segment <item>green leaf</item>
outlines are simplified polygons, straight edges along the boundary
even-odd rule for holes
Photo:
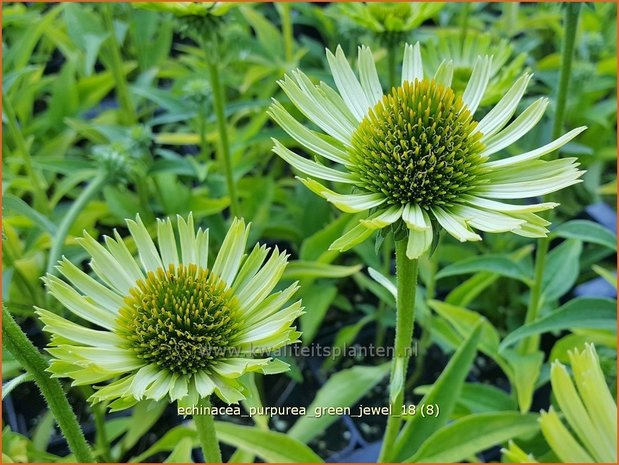
[[[309,344],[313,339],[326,313],[337,293],[337,288],[332,285],[324,285],[316,284],[304,289],[303,296],[303,304],[305,308],[305,313],[300,318],[302,334],[302,339],[304,344]]]
[[[321,463],[324,461],[317,455],[306,445],[294,438],[282,433],[270,431],[262,431],[254,427],[237,425],[236,424],[221,422],[215,422],[218,439],[222,442],[247,451],[252,453],[260,457],[267,462],[277,463],[304,462]]]
[[[318,262],[292,261],[289,262],[283,275],[283,279],[289,279],[293,280],[307,278],[316,278],[320,277],[327,278],[340,278],[349,276],[361,270],[362,265],[346,266],[331,265],[329,264]]]
[[[478,383],[465,383],[458,398],[458,406],[466,411],[466,414],[503,411],[513,411],[517,406],[514,400],[508,393],[497,387],[491,385]],[[432,385],[425,385],[414,388],[414,393],[420,395],[425,395],[432,389]]]
[[[164,451],[170,451],[184,438],[189,437],[194,441],[194,445],[198,445],[197,435],[196,431],[185,426],[181,425],[173,428],[163,435],[163,437],[156,442],[154,444],[141,454],[128,460],[129,463],[141,462],[155,454]]]
[[[522,264],[504,256],[489,256],[473,257],[465,259],[444,268],[437,273],[436,279],[440,279],[451,276],[481,272],[491,272],[527,283],[531,283],[531,272]]]
[[[385,377],[390,367],[389,362],[378,366],[356,366],[352,368],[340,371],[331,376],[325,384],[320,388],[311,404],[307,409],[308,415],[299,418],[288,432],[289,436],[305,443],[309,442],[339,418],[333,415],[323,415],[319,417],[311,416],[316,408],[333,407],[349,407],[354,405]]]
[[[338,350],[338,353],[327,357],[323,364],[323,370],[329,370],[335,365],[340,358],[344,356],[347,347],[351,346],[361,330],[366,324],[375,319],[375,315],[369,315],[365,316],[355,323],[351,325],[345,326],[339,329],[335,337],[335,339],[332,345],[334,351]]]
[[[574,239],[569,239],[553,249],[548,255],[544,270],[542,286],[544,298],[547,300],[554,300],[562,296],[572,288],[578,277],[579,273],[579,261],[582,250],[582,242]]]
[[[136,404],[133,410],[131,423],[127,432],[122,441],[121,446],[122,450],[126,451],[132,448],[145,433],[149,431],[162,414],[168,404],[164,401],[160,402],[145,400]]]
[[[171,453],[164,461],[164,463],[193,463],[191,456],[192,452],[193,445],[193,441],[190,437],[186,437],[181,439],[179,443],[176,445]]]
[[[419,404],[437,404],[440,408],[440,413],[438,417],[423,417],[416,414],[411,420],[407,421],[401,432],[395,445],[395,449],[392,455],[398,462],[412,454],[420,447],[422,443],[440,428],[447,423],[453,411],[466,377],[469,372],[475,357],[483,326],[479,323],[470,333],[469,337],[462,343],[430,390],[423,398]]]
[[[428,438],[414,455],[408,458],[405,462],[423,462],[428,463],[445,462],[449,463],[462,461],[470,456],[496,445],[522,435],[530,435],[539,430],[536,413],[523,415],[513,412],[501,412],[499,413],[490,413],[474,414],[457,420],[442,428]]]
[[[482,324],[482,331],[480,339],[480,349],[494,358],[496,356],[500,338],[498,332],[486,318],[478,313],[464,308],[452,305],[436,300],[431,300],[427,304],[442,317],[449,321],[450,323],[464,339],[478,324]]]
[[[12,210],[19,214],[27,217],[43,230],[48,232],[53,236],[56,232],[56,225],[54,224],[45,217],[31,207],[25,202],[19,198],[11,194],[4,194],[2,202],[3,204],[3,209],[8,210]]]
[[[512,384],[515,389],[519,407],[521,412],[524,413],[530,409],[535,388],[540,372],[544,357],[544,353],[540,351],[528,354],[521,354],[512,350],[505,350],[502,354],[507,361],[511,370],[510,377]]]
[[[505,337],[499,347],[500,351],[526,337],[551,331],[566,330],[571,330],[575,328],[604,329],[611,330],[616,333],[616,301],[611,299],[589,298],[576,298],[567,303],[549,315],[536,321],[520,327]]]
[[[586,220],[574,220],[563,223],[551,233],[559,237],[576,239],[604,246],[616,251],[617,249],[617,237],[615,233],[601,225],[592,221]]]

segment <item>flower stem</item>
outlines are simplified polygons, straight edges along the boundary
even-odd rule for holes
[[[220,79],[220,75],[218,63],[214,60],[208,58],[207,63],[213,95],[213,103],[217,121],[219,136],[220,162],[223,164],[230,201],[231,212],[233,216],[239,216],[240,214],[234,179],[228,135],[228,129],[225,115],[224,104],[224,94]],[[209,55],[207,48],[206,40],[203,45],[205,48],[205,54]]]
[[[212,415],[209,414],[205,415],[196,415],[193,417],[206,464],[207,463],[222,463],[222,458],[216,434],[214,420]],[[209,397],[202,399],[202,406],[206,408],[206,411],[211,406]]]
[[[552,138],[556,139],[560,136],[563,129],[564,117],[570,80],[576,34],[580,9],[580,3],[566,3],[565,8],[565,33],[562,48],[562,63],[560,73],[555,115],[553,123]],[[547,236],[538,240],[535,261],[535,274],[525,319],[525,323],[536,321],[543,302],[542,292],[544,268],[547,254],[549,250],[550,240]],[[539,335],[533,335],[523,340],[519,348],[521,353],[526,354],[535,352],[539,345]]]
[[[392,460],[391,453],[400,428],[407,367],[410,358],[415,314],[415,304],[418,269],[418,259],[410,260],[406,255],[407,239],[395,241],[397,291],[395,348],[395,354],[391,371],[390,392],[396,394],[392,396],[391,405],[391,414],[389,417],[378,462],[388,462]],[[398,370],[402,371],[396,380],[394,375]]]
[[[44,187],[44,183],[39,174],[34,170],[31,155],[18,123],[16,114],[10,99],[3,93],[2,95],[3,111],[6,117],[8,128],[11,135],[16,146],[17,151],[21,155],[26,173],[30,179],[33,193],[34,205],[35,210],[45,213],[49,211],[49,206]]]
[[[53,241],[48,258],[47,273],[51,274],[55,274],[55,265],[61,254],[64,243],[69,231],[75,220],[92,198],[99,193],[106,183],[108,178],[107,173],[101,170],[90,182],[71,206],[69,210],[64,216],[59,226]]]
[[[118,98],[120,109],[119,120],[125,124],[130,125],[136,124],[137,116],[135,108],[129,92],[127,83],[123,69],[123,62],[113,23],[112,5],[108,4],[103,6],[103,16],[106,28],[109,35],[108,41],[109,49],[110,70],[113,76],[116,87],[116,93]]]
[[[388,75],[389,89],[393,88],[396,84],[396,55],[398,46],[398,42],[395,40],[389,40],[389,44],[387,48],[388,70]]]
[[[64,436],[77,462],[94,463],[94,458],[76,418],[58,380],[49,376],[46,372],[48,365],[39,352],[30,341],[15,321],[9,311],[3,305],[2,312],[2,339],[3,345],[33,377]]]

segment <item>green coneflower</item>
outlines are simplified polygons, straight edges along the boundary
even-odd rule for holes
[[[419,44],[405,46],[401,84],[385,94],[379,81],[371,51],[366,47],[359,47],[358,80],[339,46],[335,55],[327,50],[327,58],[339,93],[324,83],[314,84],[298,69],[279,83],[297,108],[324,132],[320,133],[303,126],[275,100],[269,112],[276,122],[305,149],[319,157],[340,164],[342,169],[333,168],[294,153],[274,139],[274,151],[302,173],[322,180],[350,186],[349,191],[337,192],[310,178],[300,179],[307,187],[345,212],[370,212],[369,217],[332,244],[330,248],[344,251],[364,241],[376,230],[390,226],[408,233],[407,258],[417,258],[429,248],[438,225],[460,241],[474,241],[482,239],[472,228],[488,232],[511,232],[528,237],[546,236],[548,222],[534,214],[557,206],[550,202],[524,205],[507,204],[499,200],[524,199],[551,193],[578,182],[581,175],[575,157],[544,161],[539,158],[561,147],[586,129],[580,127],[537,149],[503,159],[490,159],[493,155],[508,147],[529,132],[541,118],[548,104],[548,98],[538,99],[511,121],[531,77],[528,73],[519,78],[494,108],[478,121],[473,117],[487,88],[492,68],[492,57],[478,57],[469,81],[461,98],[452,90],[453,63],[444,61],[432,78],[425,78]]]
[[[470,79],[478,56],[492,56],[492,60],[489,83],[481,101],[481,105],[487,105],[495,103],[507,92],[515,80],[522,72],[527,53],[521,53],[514,57],[513,48],[508,40],[496,38],[491,34],[472,31],[468,31],[463,41],[461,31],[447,31],[439,34],[422,46],[422,54],[425,72],[429,75],[433,74],[441,65],[444,60],[451,60],[453,64],[453,78],[451,87],[459,93],[465,89]]]
[[[178,237],[169,218],[158,221],[156,246],[139,217],[126,221],[138,249],[139,260],[134,259],[117,231],[114,238],[105,237],[105,247],[87,234],[79,242],[92,258],[90,265],[98,280],[90,276],[63,257],[57,268],[67,281],[48,274],[45,280],[49,292],[78,318],[91,324],[85,325],[70,321],[44,309],[37,311],[51,337],[49,353],[53,356],[49,369],[55,377],[72,377],[74,385],[92,385],[110,381],[107,385],[97,387],[91,401],[111,401],[110,409],[129,408],[141,399],[180,401],[190,406],[214,393],[227,403],[235,403],[244,398],[240,376],[251,371],[273,373],[287,369],[287,365],[268,357],[258,356],[297,340],[299,335],[292,323],[302,312],[301,300],[285,306],[297,289],[296,283],[279,292],[273,293],[287,264],[287,255],[275,248],[268,259],[270,248],[258,245],[246,256],[245,251],[249,228],[242,220],[234,219],[213,264],[208,261],[209,233],[199,228],[196,233],[191,214],[187,221],[178,217]]]

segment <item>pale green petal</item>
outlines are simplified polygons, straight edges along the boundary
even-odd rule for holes
[[[265,299],[257,306],[252,309],[251,312],[245,310],[243,314],[243,322],[246,326],[251,325],[260,320],[268,317],[276,312],[285,304],[289,301],[299,288],[297,281],[290,286],[283,290],[272,294]]]
[[[131,375],[112,382],[104,387],[98,389],[94,392],[89,400],[97,401],[113,400],[122,397],[126,397],[130,392],[130,386],[135,375]]]
[[[372,102],[368,101],[362,88],[344,54],[342,48],[338,45],[335,56],[327,49],[327,60],[338,90],[351,112],[354,114],[358,121],[361,121],[365,116],[369,107],[372,106]]]
[[[520,101],[532,76],[531,74],[525,74],[519,78],[505,95],[497,104],[479,123],[475,129],[475,132],[480,132],[485,137],[490,137],[504,127],[509,121],[512,116],[515,112]]]
[[[199,227],[196,236],[196,248],[197,262],[198,266],[204,269],[208,269],[209,237],[209,229],[203,230]]]
[[[104,347],[115,347],[123,343],[122,339],[114,333],[109,331],[99,331],[87,328],[72,322],[44,309],[35,307],[37,315],[45,325],[43,329],[48,332],[60,336],[76,343]]]
[[[304,185],[318,195],[324,198],[342,211],[348,213],[354,213],[368,210],[376,207],[384,203],[386,199],[384,195],[376,193],[366,194],[340,194],[328,188],[316,181],[308,178],[298,178]]]
[[[224,378],[214,373],[211,378],[215,384],[215,394],[228,404],[236,404],[245,398],[241,391],[241,385],[233,380],[226,378]]]
[[[465,221],[460,217],[439,207],[432,208],[432,212],[440,224],[446,231],[457,239],[462,242],[469,241],[478,241],[482,238],[477,234],[469,230]]]
[[[531,130],[540,120],[544,113],[549,101],[547,98],[540,98],[523,111],[511,124],[501,131],[493,136],[486,138],[481,138],[486,147],[480,156],[488,156],[498,152],[516,142]]]
[[[108,249],[114,258],[125,271],[132,281],[135,282],[143,278],[144,276],[133,256],[129,251],[123,239],[115,229],[114,232],[115,240],[107,236],[104,239]]]
[[[515,165],[525,166],[530,161],[541,157],[558,149],[569,142],[586,129],[583,125],[582,127],[576,128],[557,139],[539,148],[519,155],[508,157],[504,159],[485,163],[484,166],[492,169],[508,167]]]
[[[170,389],[169,396],[172,401],[178,400],[182,399],[187,396],[188,392],[188,384],[189,380],[188,376],[184,375],[179,375],[174,381]]]
[[[351,137],[355,129],[356,123],[349,120],[346,115],[350,110],[344,105],[345,109],[336,107],[333,101],[328,99],[325,94],[319,87],[315,85],[300,71],[293,72],[296,82],[286,75],[283,81],[279,82],[281,87],[290,99],[295,105],[308,119],[316,124],[325,132],[344,144],[350,146]]]
[[[180,241],[181,257],[183,265],[198,264],[197,253],[197,248],[193,218],[191,213],[190,213],[186,222],[180,215],[177,215],[177,221]]]
[[[491,76],[492,64],[492,56],[485,56],[483,57],[478,57],[473,69],[470,79],[461,98],[471,114],[475,113],[485,93]]]
[[[249,224],[246,229],[243,219],[235,218],[233,221],[220,249],[213,266],[212,271],[215,275],[219,276],[228,286],[232,285],[240,266],[244,254],[249,232]]]
[[[421,55],[419,41],[413,45],[406,44],[404,54],[402,69],[402,77],[401,82],[402,86],[406,81],[413,83],[417,80],[421,81],[423,78],[423,64]]]
[[[273,151],[295,168],[304,173],[311,176],[326,180],[344,183],[355,184],[355,179],[351,174],[336,170],[306,159],[289,150],[278,141],[273,139],[274,144]]]
[[[560,204],[553,202],[538,203],[536,204],[516,205],[508,204],[484,198],[466,195],[462,197],[462,200],[473,206],[495,211],[509,213],[516,213],[539,212],[554,208]]]
[[[392,224],[402,217],[404,206],[392,206],[366,219],[360,221],[366,228],[373,229],[379,229],[383,228]]]
[[[423,231],[431,227],[429,218],[427,214],[416,204],[409,204],[411,203],[405,205],[402,214],[402,218],[410,230],[411,229]]]
[[[53,296],[69,310],[81,318],[107,329],[112,329],[116,327],[116,316],[107,310],[98,306],[91,298],[83,296],[65,282],[54,276],[48,275],[44,280],[47,286],[49,293]]]
[[[137,371],[129,388],[135,398],[139,400],[143,398],[146,391],[161,375],[161,370],[157,365],[151,364],[141,368]]]
[[[172,225],[169,217],[164,220],[157,219],[159,249],[161,253],[161,258],[166,271],[170,265],[178,266],[179,262],[176,244],[176,241]]]
[[[118,294],[109,288],[103,285],[82,271],[67,259],[63,257],[56,268],[76,287],[84,294],[90,297],[97,302],[103,307],[112,313],[116,314],[118,310],[123,304],[123,297]]]
[[[202,371],[197,371],[194,376],[194,381],[196,389],[199,395],[204,398],[210,396],[213,392],[215,388],[215,384],[208,374]]]
[[[556,398],[560,408],[566,419],[572,428],[586,447],[588,451],[592,454],[597,462],[606,462],[611,463],[617,461],[612,444],[606,440],[606,436],[605,432],[598,429],[590,417],[578,394],[570,376],[565,366],[557,362],[553,362],[551,369],[551,380],[553,393]]]
[[[118,347],[87,347],[63,345],[57,347],[68,355],[74,355],[83,360],[94,363],[102,369],[106,369],[111,371],[120,369],[126,371],[137,369],[143,366],[144,362],[134,356],[132,352],[124,348]]]
[[[160,256],[150,236],[139,215],[136,216],[136,221],[130,220],[126,220],[129,229],[131,234],[134,238],[138,249],[139,256],[145,270],[154,272],[158,269],[163,267]]]
[[[443,61],[439,66],[434,76],[434,81],[447,87],[451,86],[453,75],[453,63],[451,59],[447,61]]]
[[[135,283],[109,252],[89,235],[85,232],[84,237],[75,239],[92,257],[91,266],[97,275],[105,282],[115,289],[120,295],[126,295]]]
[[[229,378],[237,378],[250,371],[259,371],[261,367],[266,365],[272,360],[269,358],[260,359],[238,358],[229,358],[225,359],[219,360],[213,364],[212,369],[220,375]]]
[[[286,267],[288,254],[284,253],[280,253],[276,246],[271,256],[262,269],[243,286],[237,289],[236,296],[242,307],[248,309],[245,311],[249,312],[269,295],[269,294],[278,283]]]
[[[462,205],[454,208],[454,211],[460,216],[465,219],[467,223],[472,227],[483,231],[496,233],[503,232],[512,231],[519,228],[526,221],[508,215],[497,212],[491,212]]]
[[[348,250],[364,241],[373,234],[374,230],[368,228],[362,224],[359,224],[347,232],[342,236],[336,240],[330,245],[329,250],[337,250],[341,252]]]
[[[573,463],[577,462],[584,463],[594,463],[593,459],[573,437],[561,422],[557,414],[552,408],[547,412],[542,411],[539,422],[543,435],[550,446],[563,463]]]
[[[265,245],[256,244],[249,255],[243,262],[240,270],[231,287],[232,289],[236,290],[245,286],[255,275],[260,269],[270,249]]]
[[[152,383],[145,393],[145,397],[151,399],[156,400],[160,400],[167,395],[175,380],[175,377],[167,370],[162,370],[159,377]]]
[[[305,148],[320,156],[341,164],[346,164],[349,158],[347,152],[341,148],[327,141],[318,133],[307,128],[288,113],[279,102],[274,101],[268,112],[271,117],[292,137]]]
[[[604,432],[614,441],[614,445],[613,449],[616,450],[617,426],[617,411],[616,404],[607,386],[604,375],[600,367],[597,355],[592,345],[587,344],[582,352],[574,351],[569,352],[570,359],[578,391],[585,404],[587,410],[600,431]]]
[[[380,82],[371,50],[365,46],[358,47],[358,68],[361,85],[365,93],[370,106],[376,105],[383,97],[383,90]]]
[[[422,230],[410,228],[408,230],[408,234],[406,254],[407,258],[411,259],[417,259],[429,249],[432,243],[433,237],[433,231],[430,223],[428,223],[428,228]]]
[[[266,318],[261,319],[251,326],[242,328],[237,335],[239,343],[244,343],[261,340],[286,330],[291,325],[293,321],[303,313],[303,308],[300,300]]]

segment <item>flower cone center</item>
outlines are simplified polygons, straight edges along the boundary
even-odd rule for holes
[[[194,373],[209,366],[212,361],[224,357],[238,326],[238,303],[232,292],[219,277],[195,265],[170,265],[166,272],[161,267],[155,272],[149,272],[145,279],[139,280],[124,301],[124,305],[119,312],[120,332],[139,358],[179,374]]]
[[[358,176],[360,186],[371,192],[382,192],[392,205],[415,203],[426,209],[436,206],[448,206],[460,196],[474,188],[476,177],[480,172],[483,159],[480,155],[484,147],[480,140],[482,135],[473,132],[477,124],[461,99],[456,97],[452,89],[432,81],[425,80],[412,82],[405,81],[402,86],[395,88],[372,108],[354,133],[352,141],[350,170]]]

